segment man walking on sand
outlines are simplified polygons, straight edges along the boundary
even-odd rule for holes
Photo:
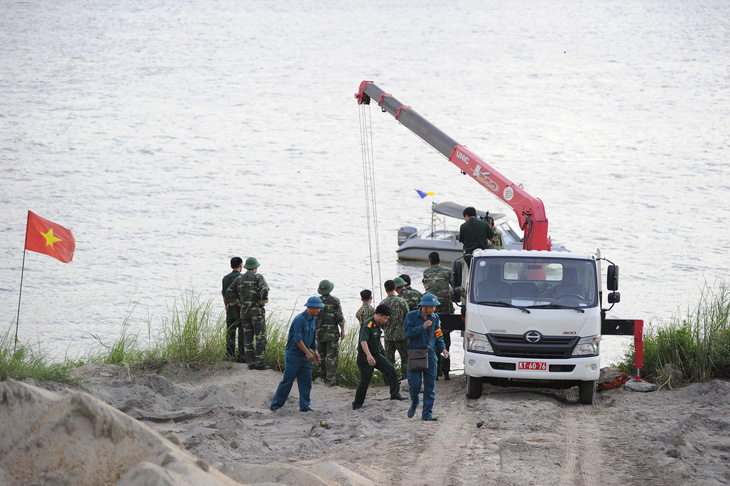
[[[408,378],[411,406],[407,413],[408,419],[414,416],[419,403],[419,391],[423,381],[423,398],[422,421],[437,421],[432,412],[435,399],[435,387],[437,363],[436,357],[442,353],[446,359],[450,356],[444,345],[439,317],[435,312],[436,308],[440,303],[434,294],[427,293],[423,296],[419,309],[409,312],[405,319],[404,330],[409,339],[409,349],[427,349],[428,363],[428,369],[424,371],[408,371]]]
[[[318,297],[314,296],[308,299],[305,305],[306,310],[294,318],[290,326],[285,352],[285,364],[284,375],[278,386],[270,407],[271,411],[276,411],[284,405],[293,385],[295,378],[298,386],[300,411],[304,412],[313,411],[310,407],[310,394],[312,386],[312,361],[320,362],[315,336],[316,330],[316,317],[324,306]]]
[[[238,276],[228,289],[226,293],[228,304],[240,307],[240,317],[244,335],[244,343],[246,358],[249,369],[265,370],[270,368],[265,363],[266,334],[265,311],[264,306],[268,300],[269,288],[264,277],[256,271],[260,265],[256,258],[248,257],[244,265],[247,272]]]
[[[245,357],[243,331],[240,320],[240,308],[235,305],[229,305],[226,296],[227,290],[233,282],[241,273],[243,266],[243,260],[239,257],[233,257],[230,262],[232,271],[222,278],[222,291],[224,306],[226,310],[226,323],[227,327],[226,336],[226,359],[230,361],[245,362]],[[236,350],[236,333],[238,333],[238,350]]]
[[[375,310],[375,314],[361,325],[358,340],[357,365],[360,371],[360,382],[356,392],[355,399],[352,403],[353,411],[362,408],[373,373],[375,369],[379,370],[390,387],[390,394],[391,400],[407,400],[399,393],[399,385],[394,366],[383,356],[381,340],[382,332],[382,326],[388,321],[391,311],[387,305],[381,304]]]

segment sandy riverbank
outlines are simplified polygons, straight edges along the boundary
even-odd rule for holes
[[[182,371],[169,368],[161,373],[129,376],[124,369],[113,366],[84,366],[77,371],[84,379],[83,389],[100,400],[51,384],[43,384],[50,392],[11,381],[0,383],[0,484],[112,484],[122,478],[121,484],[236,484],[228,478],[244,484],[388,484],[499,485],[554,484],[730,484],[730,383],[718,380],[673,391],[639,393],[621,388],[598,393],[595,407],[578,406],[575,390],[566,391],[492,387],[486,384],[481,400],[466,400],[464,376],[437,382],[436,414],[440,420],[432,424],[406,417],[407,402],[389,401],[387,388],[371,388],[363,410],[351,410],[354,391],[315,383],[312,395],[314,412],[300,413],[296,404],[296,386],[286,406],[275,413],[267,409],[281,374],[275,371],[249,371],[245,365],[232,364],[213,370]]]

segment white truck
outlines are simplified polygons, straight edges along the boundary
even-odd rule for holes
[[[605,313],[602,308],[601,260],[593,255],[581,255],[564,252],[477,250],[473,255],[465,286],[464,371],[466,376],[467,398],[481,397],[483,380],[497,385],[514,383],[565,388],[578,386],[580,403],[592,405],[600,370],[600,343]],[[609,290],[615,291],[618,285],[617,267],[611,264],[608,268]],[[610,303],[618,300],[618,293],[613,292],[608,295]]]
[[[362,106],[375,99],[382,111],[389,113],[495,196],[513,209],[524,232],[523,250],[475,250],[467,272],[463,257],[455,261],[453,287],[464,291],[454,300],[462,302],[461,314],[440,315],[444,330],[461,330],[464,334],[464,369],[468,399],[481,397],[483,381],[499,385],[517,384],[531,386],[567,388],[577,386],[580,404],[593,404],[600,369],[600,343],[602,334],[634,334],[634,320],[606,319],[606,312],[621,300],[618,290],[618,267],[610,262],[606,272],[609,308],[603,309],[601,255],[580,255],[561,251],[552,252],[547,219],[542,201],[530,195],[519,185],[512,182],[483,160],[440,130],[408,106],[403,104],[370,81],[362,81],[355,97]]]

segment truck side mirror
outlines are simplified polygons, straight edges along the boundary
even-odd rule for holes
[[[619,267],[614,264],[610,264],[607,269],[607,286],[608,290],[613,291],[618,290],[619,276]]]
[[[613,304],[621,302],[620,301],[620,293],[615,291],[612,292],[607,295],[607,300],[609,304]]]

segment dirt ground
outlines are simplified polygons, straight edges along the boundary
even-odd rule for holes
[[[730,382],[717,380],[676,390],[642,393],[620,388],[599,392],[594,407],[577,404],[577,390],[507,388],[484,385],[484,395],[476,401],[465,398],[465,377],[458,375],[436,383],[435,423],[406,416],[409,401],[391,401],[386,387],[370,388],[364,408],[353,412],[351,405],[355,391],[316,383],[312,392],[312,412],[298,412],[296,386],[284,408],[272,413],[268,407],[282,373],[273,370],[251,371],[245,365],[231,364],[215,370],[184,371],[169,369],[160,374],[129,376],[124,369],[113,366],[87,366],[79,369],[85,391],[182,445],[188,452],[242,484],[352,484],[466,485],[477,484],[522,485],[535,484],[615,485],[730,484]]]

